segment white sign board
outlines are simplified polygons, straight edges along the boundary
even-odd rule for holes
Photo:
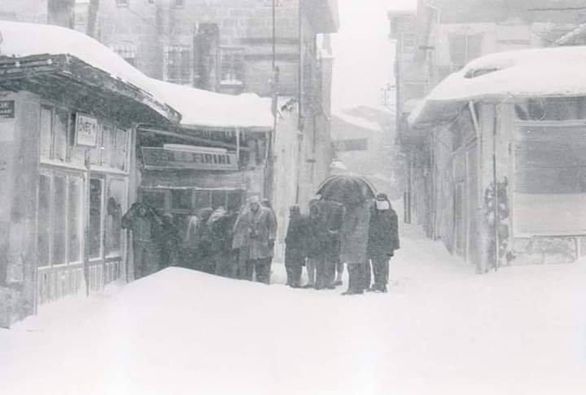
[[[76,140],[76,145],[80,146],[93,147],[97,147],[98,125],[97,119],[84,114],[77,113],[76,116],[75,132]]]

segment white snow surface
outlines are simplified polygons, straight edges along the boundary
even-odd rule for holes
[[[450,102],[454,103],[481,100],[495,100],[502,101],[515,98],[553,96],[577,96],[586,95],[586,75],[583,71],[586,67],[586,46],[572,46],[566,47],[531,49],[496,53],[484,56],[472,61],[459,71],[451,74],[438,84],[410,115],[409,119],[410,123],[416,123],[418,119],[423,116],[427,108],[432,108],[433,102],[443,102],[447,109]],[[434,110],[440,114],[439,106],[435,106]]]
[[[185,269],[171,268],[109,292],[87,298],[73,298],[42,307],[40,315],[28,319],[9,330],[0,330],[0,379],[4,395],[50,394],[71,395],[249,394],[254,395],[294,394],[405,395],[409,394],[584,395],[586,381],[586,263],[513,267],[477,276],[472,267],[453,258],[440,246],[404,229],[402,248],[392,260],[390,293],[343,297],[336,291],[303,290],[220,278]],[[275,263],[277,281],[282,281],[282,266]]]
[[[150,78],[128,63],[112,50],[94,39],[77,31],[57,26],[6,21],[0,21],[0,55],[19,57],[46,54],[52,55],[69,54],[109,74],[113,77],[134,85],[150,95],[159,102],[168,104],[182,115],[181,125],[188,127],[192,126],[227,127],[249,127],[272,128],[273,122],[270,99],[261,98],[255,94],[230,95],[217,93],[169,83]]]

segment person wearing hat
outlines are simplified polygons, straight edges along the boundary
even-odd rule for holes
[[[307,254],[308,230],[308,220],[300,212],[298,204],[290,207],[289,221],[285,241],[285,266],[287,274],[287,285],[293,288],[299,288],[301,280],[302,268],[304,266]]]
[[[273,219],[271,211],[265,207],[261,206],[259,198],[254,196],[249,200],[248,209],[240,219],[247,232],[246,243],[248,257],[247,257],[245,278],[251,278],[254,270],[257,282],[261,282],[266,284],[270,284],[272,249],[274,245],[274,238],[276,225]]]
[[[367,266],[365,278],[365,286],[367,290],[381,292],[387,292],[387,287],[389,276],[389,260],[394,255],[394,251],[400,248],[398,229],[398,221],[396,212],[393,209],[387,195],[382,192],[376,195],[370,219],[368,243],[367,251],[369,260],[372,264],[372,270],[374,273],[374,285],[370,288],[371,275],[370,272],[370,264]]]

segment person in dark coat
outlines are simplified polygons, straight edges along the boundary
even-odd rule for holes
[[[236,219],[235,214],[227,211],[222,207],[218,207],[212,214],[208,220],[208,226],[211,233],[211,248],[215,269],[215,274],[225,277],[232,278],[237,278],[237,262],[233,259],[232,250],[232,228]]]
[[[308,221],[308,230],[307,234],[308,240],[307,244],[308,248],[307,254],[308,260],[307,264],[308,284],[304,287],[308,288],[312,286],[316,289],[331,288],[329,280],[329,274],[327,268],[327,246],[329,237],[324,208],[318,200],[310,202],[310,209]]]
[[[369,228],[371,213],[372,200],[366,200],[358,204],[350,205],[345,205],[344,218],[341,231],[341,260],[346,263],[349,275],[349,280],[348,289],[342,295],[348,295],[363,294],[365,287],[365,271],[366,269]]]
[[[179,231],[173,221],[173,214],[167,213],[163,215],[161,224],[160,235],[158,239],[160,245],[161,257],[160,267],[163,268],[174,265],[176,264],[177,254],[180,243]]]
[[[293,288],[300,287],[302,268],[304,266],[307,253],[308,231],[308,225],[307,218],[301,215],[299,206],[295,205],[290,208],[289,222],[285,239],[285,266],[287,274],[287,285]]]
[[[397,214],[392,208],[391,204],[386,194],[380,193],[376,196],[370,220],[368,243],[368,257],[372,265],[372,269],[374,273],[374,286],[369,290],[380,292],[387,292],[387,288],[389,273],[389,260],[394,255],[394,251],[400,248],[399,239]],[[365,287],[370,287],[370,270],[367,270]]]
[[[207,207],[199,210],[198,214],[199,220],[199,224],[197,230],[197,252],[196,269],[208,273],[213,274],[215,271],[215,266],[213,258],[212,236],[208,221],[213,212],[212,207]]]
[[[135,202],[121,219],[122,228],[130,230],[133,237],[132,241],[133,247],[134,269],[134,278],[138,279],[155,272],[160,268],[159,258],[160,259],[157,240],[159,232],[159,227],[162,222],[157,213],[150,207],[143,203]]]

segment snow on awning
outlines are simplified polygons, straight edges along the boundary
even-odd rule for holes
[[[269,130],[273,128],[273,118],[270,98],[262,98],[255,94],[249,93],[237,95],[222,94],[151,79],[150,83],[152,88],[162,100],[181,113],[182,117],[181,124],[185,128],[196,127],[243,128],[264,129]]]
[[[249,128],[272,129],[273,121],[270,99],[263,99],[254,94],[243,94],[236,96],[206,91],[156,80],[148,77],[130,64],[109,48],[92,38],[76,31],[57,26],[6,21],[0,21],[0,56],[15,57],[23,57],[37,55],[70,55],[90,65],[107,73],[114,78],[138,88],[158,102],[166,104],[181,114],[181,125],[187,127]]]
[[[582,96],[586,94],[586,46],[567,47],[533,49],[496,53],[479,58],[471,62],[459,71],[450,75],[434,88],[409,116],[410,126],[450,119],[469,101],[502,101],[523,98],[551,96]]]

